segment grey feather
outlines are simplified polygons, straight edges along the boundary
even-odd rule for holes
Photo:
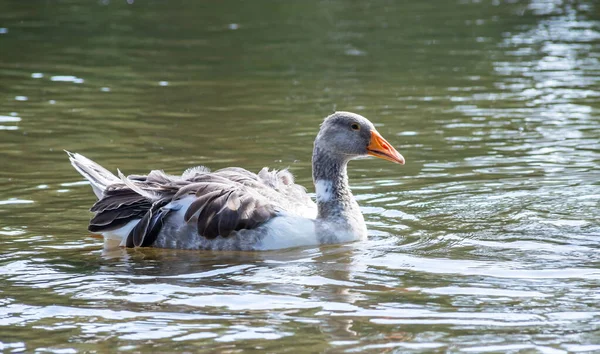
[[[132,237],[134,247],[139,247],[143,242],[146,234],[153,214],[151,209],[149,209],[144,216],[133,229],[129,237]]]
[[[94,192],[99,199],[101,199],[106,188],[108,186],[119,181],[119,180],[116,176],[106,169],[98,164],[82,155],[64,150],[68,154],[70,162],[75,169],[90,182]]]
[[[221,195],[222,191],[220,190],[216,190],[203,195],[196,199],[188,208],[184,216],[184,221],[189,222],[195,214],[202,211],[214,199]]]
[[[276,210],[292,208],[297,205],[310,207],[314,205],[305,192],[298,194],[298,186],[288,184],[293,180],[289,172],[264,169],[258,174],[239,168],[227,168],[211,172],[205,168],[199,167],[187,171],[180,177],[167,174],[160,170],[151,171],[148,175],[131,175],[126,177],[120,170],[117,176],[110,177],[110,183],[102,187],[102,195],[91,209],[95,214],[90,222],[89,231],[100,233],[118,229],[133,220],[140,220],[130,232],[125,242],[127,247],[150,246],[157,238],[173,210],[181,207],[174,203],[190,196],[196,197],[193,201],[185,206],[183,218],[185,223],[190,223],[197,232],[199,237],[210,239],[229,236],[243,229],[254,229],[277,215]],[[103,167],[94,167],[94,171],[102,171]]]

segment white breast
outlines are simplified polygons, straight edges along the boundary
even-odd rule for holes
[[[317,180],[315,183],[316,197],[318,202],[323,203],[331,200],[332,198],[332,185],[333,185],[332,181],[328,180],[324,180],[320,179],[322,180]]]
[[[257,249],[264,250],[270,250],[288,248],[292,247],[316,245],[320,244],[319,239],[316,233],[314,220],[296,216],[291,216],[283,215],[275,218],[268,222],[262,227],[258,231],[264,234],[264,236],[257,245]]]

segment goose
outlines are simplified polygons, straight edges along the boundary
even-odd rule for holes
[[[73,167],[88,180],[98,199],[90,210],[95,214],[89,224],[88,231],[104,236],[104,248],[125,247],[157,247],[161,248],[247,251],[280,249],[301,246],[351,242],[366,239],[367,229],[363,216],[348,184],[347,165],[351,159],[372,156],[400,164],[406,163],[404,157],[381,136],[370,121],[361,115],[349,112],[336,112],[324,119],[315,141],[312,158],[312,175],[316,193],[316,203],[312,201],[305,188],[294,183],[293,175],[287,170],[269,170],[265,167],[256,174],[239,167],[224,168],[213,172],[203,166],[189,168],[180,176],[169,175],[161,170],[153,170],[147,175],[125,175],[118,169],[118,177],[98,164],[80,154],[66,151]]]

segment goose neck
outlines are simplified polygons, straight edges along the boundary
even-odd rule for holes
[[[314,149],[313,156],[313,181],[315,185],[318,210],[318,217],[323,218],[332,217],[337,215],[342,216],[358,208],[348,185],[347,168],[348,159],[317,148]]]

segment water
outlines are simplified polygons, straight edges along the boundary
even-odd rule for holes
[[[405,3],[275,2],[98,1],[92,2],[1,1],[0,5],[0,347],[5,352],[153,351],[358,352],[600,352],[600,171],[600,8],[596,1],[439,1]],[[149,249],[102,251],[102,240],[89,236],[86,230],[93,193],[69,164],[63,149],[79,152],[114,170],[139,174],[158,167],[175,174],[192,165],[205,164],[214,169],[234,165],[257,171],[264,166],[290,169],[311,192],[310,163],[311,146],[321,119],[335,109],[355,111],[376,121],[379,131],[408,159],[405,167],[371,159],[350,164],[350,181],[368,222],[370,239],[361,243],[259,253],[179,251]]]

